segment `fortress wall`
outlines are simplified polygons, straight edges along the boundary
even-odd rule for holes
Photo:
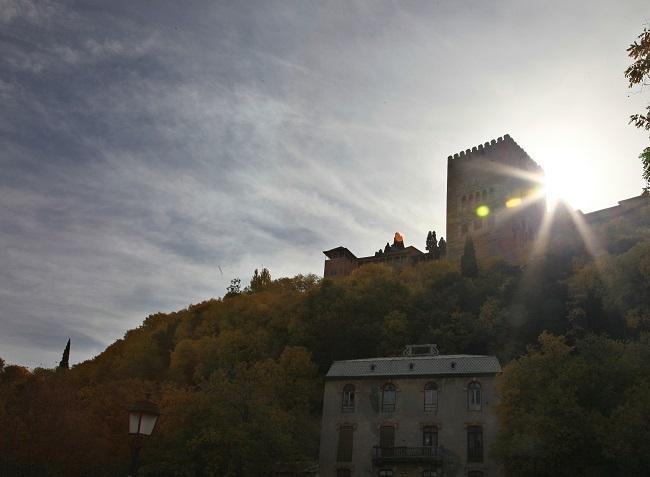
[[[521,198],[524,203],[530,202],[530,196],[540,186],[531,176],[541,176],[544,172],[508,134],[499,138],[448,157],[447,192],[447,227],[446,234],[449,258],[454,259],[462,254],[466,238],[471,235],[479,258],[500,257],[512,262],[522,261],[536,235],[543,216],[546,201],[542,198],[529,207],[521,206],[509,209],[504,205],[512,198]],[[488,206],[490,213],[485,217],[479,217],[475,210],[480,206]]]

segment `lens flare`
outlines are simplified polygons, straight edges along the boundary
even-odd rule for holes
[[[514,197],[507,200],[505,204],[507,208],[513,208],[517,207],[522,204],[522,199],[518,197]]]
[[[476,215],[480,217],[485,217],[489,215],[490,214],[490,210],[488,206],[486,205],[480,205],[476,210]]]

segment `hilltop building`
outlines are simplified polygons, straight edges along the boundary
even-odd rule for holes
[[[525,258],[540,228],[546,207],[546,200],[539,185],[544,175],[543,171],[511,137],[507,135],[448,157],[447,174],[447,195],[446,230],[449,259],[460,258],[467,237],[471,235],[478,257],[499,257],[511,262],[519,262]]]
[[[396,231],[394,238],[393,245],[387,243],[384,249],[378,251],[372,256],[362,257],[358,258],[349,250],[342,246],[323,252],[328,258],[325,262],[324,277],[338,277],[348,275],[354,270],[366,264],[386,264],[397,269],[401,269],[427,259],[427,255],[415,247],[411,246],[405,247],[402,235]]]
[[[443,475],[460,475],[468,477],[499,476],[499,469],[489,456],[488,449],[496,436],[498,423],[495,411],[499,398],[495,385],[495,379],[502,369],[497,358],[490,356],[466,355],[439,355],[435,345],[409,345],[403,356],[339,361],[333,363],[326,376],[324,392],[319,465],[320,477],[354,477],[363,476],[386,477],[437,477]]]
[[[472,238],[478,259],[497,258],[516,264],[525,262],[539,234],[546,211],[546,199],[540,186],[545,172],[507,133],[506,135],[450,156],[447,161],[446,258],[454,260],[459,258],[463,251],[466,239]],[[404,247],[402,237],[397,233],[394,243],[383,251],[372,256],[358,258],[349,250],[342,246],[325,251],[324,278],[335,278],[347,275],[357,268],[369,263],[383,263],[399,269],[424,261],[438,258],[430,253],[424,253],[412,246]],[[619,202],[616,206],[584,214],[580,210],[573,213],[603,241],[607,240],[607,227],[618,219],[623,219],[635,225],[650,226],[650,197],[646,194]],[[575,230],[555,218],[552,230],[569,235],[574,234]]]

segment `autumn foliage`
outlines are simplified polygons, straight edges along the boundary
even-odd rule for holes
[[[582,247],[553,249],[524,268],[497,262],[479,264],[475,276],[463,276],[458,263],[446,260],[427,262],[398,273],[385,266],[365,266],[343,279],[321,280],[314,276],[273,279],[261,272],[252,287],[233,286],[225,298],[209,300],[174,313],[152,315],[94,359],[63,370],[28,369],[0,362],[0,475],[69,476],[126,476],[130,451],[126,407],[149,391],[162,410],[159,426],[142,448],[140,476],[268,476],[278,464],[315,462],[317,456],[323,375],[333,360],[396,354],[408,343],[437,343],[442,353],[496,354],[505,365],[504,384],[502,446],[494,450],[512,475],[530,475],[541,461],[569,462],[562,445],[580,446],[582,436],[589,435],[590,451],[581,449],[580,471],[590,459],[607,468],[626,468],[631,474],[646,466],[645,447],[634,440],[633,432],[646,432],[640,423],[650,420],[650,402],[634,400],[636,395],[646,395],[649,377],[639,364],[647,352],[646,332],[650,331],[650,244],[646,232],[621,223],[610,226],[608,252],[595,261]],[[560,439],[553,431],[566,432],[570,439]],[[609,365],[615,372],[602,374]]]

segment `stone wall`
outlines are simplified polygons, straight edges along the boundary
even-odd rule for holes
[[[448,157],[447,192],[447,226],[446,233],[448,258],[456,260],[462,253],[467,236],[471,236],[475,246],[478,258],[499,257],[511,262],[520,262],[524,260],[540,228],[546,206],[540,183],[544,172],[508,134],[495,140]],[[477,214],[478,207],[484,207],[483,212],[488,212],[483,218]]]

